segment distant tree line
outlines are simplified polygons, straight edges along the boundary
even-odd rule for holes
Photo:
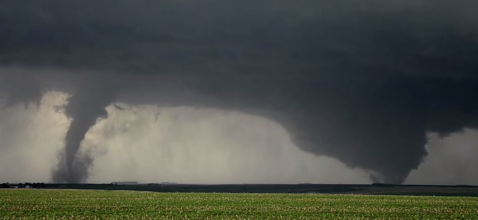
[[[43,183],[28,183],[30,182],[16,184],[15,187],[7,182],[8,183],[2,183],[2,187],[0,188],[45,188],[45,184]]]

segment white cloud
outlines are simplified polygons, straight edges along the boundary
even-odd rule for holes
[[[478,148],[476,144],[478,141],[478,130],[465,129],[463,132],[455,133],[443,138],[438,137],[438,135],[434,134],[429,134],[429,142],[426,147],[429,152],[429,154],[424,163],[416,170],[412,171],[407,180],[406,183],[411,184],[425,184],[448,185],[462,184],[473,185],[478,185],[478,176],[476,175],[478,172]]]
[[[55,92],[50,92],[43,96],[40,106],[19,104],[6,108],[0,109],[0,146],[1,150],[0,159],[0,181],[6,182],[49,181],[51,177],[51,170],[57,163],[57,157],[58,153],[64,144],[63,139],[69,124],[69,121],[63,113],[56,111],[56,106],[61,105],[61,101],[65,98],[66,94]]]
[[[304,152],[293,145],[285,129],[273,121],[258,117],[234,112],[211,109],[199,109],[183,107],[171,108],[158,108],[154,106],[128,106],[121,104],[122,111],[111,105],[108,109],[110,115],[108,119],[100,122],[90,130],[83,144],[82,152],[91,151],[95,155],[90,182],[134,181],[145,182],[153,182],[172,181],[186,183],[299,183],[303,182],[326,183],[369,183],[368,176],[364,171],[350,169],[337,160],[324,157],[318,157]],[[156,114],[160,113],[156,122]]]

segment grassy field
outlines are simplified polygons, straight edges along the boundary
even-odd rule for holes
[[[125,219],[246,219],[347,219],[367,218],[374,219],[380,218],[385,219],[478,219],[478,197],[429,197],[395,196],[347,195],[297,194],[239,194],[217,193],[164,193],[121,191],[29,189],[5,189],[0,191],[0,219],[42,219],[47,218],[90,219],[96,217],[104,219],[110,218]]]
[[[156,186],[143,184],[133,185],[92,184],[91,184],[45,184],[46,189],[55,189],[110,190],[145,191],[158,192],[209,193],[277,193],[299,193],[344,194],[377,195],[409,195],[432,196],[465,196],[478,197],[478,187],[474,186],[448,186],[426,185],[393,185],[347,184],[234,184],[212,185],[179,184],[167,185],[160,185]]]

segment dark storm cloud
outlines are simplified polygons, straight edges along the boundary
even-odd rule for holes
[[[427,153],[425,149],[425,132],[430,131],[448,134],[466,127],[477,127],[477,88],[478,27],[477,4],[473,1],[433,1],[429,0],[409,1],[251,1],[229,2],[208,0],[202,1],[153,1],[149,0],[127,1],[61,1],[57,0],[37,1],[24,0],[2,3],[0,14],[0,62],[4,67],[51,68],[68,70],[26,74],[30,76],[13,84],[12,73],[1,76],[13,88],[27,88],[14,101],[30,101],[43,86],[65,89],[73,89],[69,116],[74,120],[66,139],[75,144],[69,158],[74,156],[84,135],[98,117],[105,117],[102,109],[116,99],[132,103],[153,103],[167,105],[187,105],[239,110],[272,118],[281,123],[290,131],[299,147],[308,152],[337,158],[349,166],[370,170],[373,180],[402,183],[411,170],[417,168]],[[87,82],[96,87],[101,84],[102,93],[76,82]],[[88,118],[80,128],[75,130],[75,118]],[[92,70],[97,73],[78,73]],[[99,93],[108,95],[95,97]]]

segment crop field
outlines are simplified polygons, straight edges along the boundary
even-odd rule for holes
[[[301,194],[240,194],[218,193],[166,193],[123,191],[82,190],[26,189],[5,189],[0,191],[0,219],[146,219],[292,219],[436,219],[478,219],[478,197],[442,197],[408,196],[345,195]]]

